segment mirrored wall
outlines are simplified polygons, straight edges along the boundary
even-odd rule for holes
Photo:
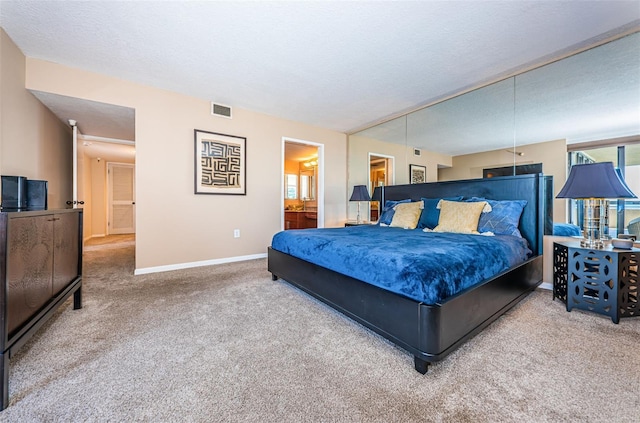
[[[516,166],[541,163],[545,174],[554,175],[556,193],[562,186],[567,174],[567,148],[569,144],[595,143],[618,138],[639,141],[640,131],[640,33],[636,32],[607,43],[416,111],[351,135],[349,139],[349,186],[370,183],[368,153],[395,156],[395,174],[393,178],[396,184],[409,183],[409,165],[416,164],[427,167],[426,178],[428,182],[483,177],[483,170],[489,168],[511,167],[516,173]],[[565,212],[562,202],[554,211],[554,220],[562,220]]]

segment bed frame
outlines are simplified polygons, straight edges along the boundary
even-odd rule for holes
[[[304,291],[389,340],[414,356],[415,370],[426,374],[429,364],[441,360],[470,338],[481,331],[534,290],[542,282],[543,235],[552,233],[552,177],[536,174],[457,181],[391,186],[385,188],[384,200],[432,198],[460,195],[467,197],[475,196],[498,200],[526,200],[527,204],[522,214],[519,228],[523,236],[528,240],[533,256],[525,262],[459,293],[436,305],[427,305],[275,250],[268,248],[268,268],[274,281],[280,278]]]

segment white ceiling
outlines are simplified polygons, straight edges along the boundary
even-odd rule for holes
[[[640,25],[640,1],[366,1],[352,2],[330,1],[307,2],[129,1],[0,1],[0,25],[26,55],[230,105],[349,133],[398,114],[548,61]],[[99,107],[93,115],[76,118],[88,135],[128,139],[129,135],[114,135],[112,129],[119,127],[118,119],[108,119]],[[88,111],[69,98],[55,98],[40,92],[39,99],[54,109],[75,108],[75,112]],[[131,125],[133,118],[128,110],[110,110]],[[102,118],[102,127],[90,121]]]
[[[66,123],[70,118],[77,122],[78,129],[82,134],[105,137],[125,141],[135,141],[135,110],[131,108],[75,98],[33,90],[32,94],[50,109]]]
[[[110,162],[133,163],[135,159],[135,109],[70,97],[33,90],[32,94],[44,104],[62,121],[68,124],[70,119],[76,121],[80,138],[79,151],[94,159],[103,159]]]
[[[284,155],[286,159],[297,161],[304,161],[318,158],[318,147],[310,145],[287,141],[285,144],[285,148]]]
[[[416,111],[361,131],[357,135],[389,142],[394,142],[454,156],[493,150],[507,149],[541,142],[564,139],[569,144],[599,142],[604,140],[637,138],[640,134],[640,31],[579,53]]]

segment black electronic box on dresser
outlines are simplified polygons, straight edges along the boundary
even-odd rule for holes
[[[83,214],[82,209],[65,209],[61,210],[20,211],[0,211],[0,278],[3,283],[0,292],[0,372],[2,379],[0,383],[0,410],[6,408],[9,402],[8,376],[9,372],[9,359],[73,293],[73,309],[81,309],[82,251]]]

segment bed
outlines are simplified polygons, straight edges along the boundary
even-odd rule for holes
[[[582,231],[580,227],[576,225],[567,223],[561,223],[553,222],[553,235],[558,236],[570,237],[573,236],[581,236]]]
[[[485,270],[462,271],[491,246],[495,258],[500,257],[505,251],[516,248],[517,241],[507,240],[507,247],[492,247],[499,237],[452,234],[448,242],[463,244],[472,237],[475,254],[460,251],[454,268],[448,269],[448,279],[453,281],[454,288],[449,292],[446,284],[434,283],[426,288],[410,288],[390,282],[396,275],[384,272],[382,260],[366,256],[382,243],[374,238],[382,231],[404,232],[408,245],[416,245],[415,238],[430,236],[428,243],[442,243],[442,234],[425,232],[421,229],[405,230],[400,228],[348,227],[296,231],[295,238],[303,238],[309,253],[308,257],[299,252],[290,253],[288,236],[283,232],[276,234],[268,251],[268,268],[274,281],[280,279],[304,291],[382,336],[414,356],[415,370],[426,374],[429,364],[441,360],[520,301],[542,282],[543,234],[552,234],[552,177],[537,174],[458,181],[391,186],[385,188],[384,200],[400,201],[410,199],[415,202],[425,198],[489,199],[498,201],[517,200],[525,202],[517,228],[528,249],[526,256],[493,269],[488,275]],[[397,256],[385,261],[402,262],[396,272],[408,281],[422,272],[419,259],[408,266],[402,263],[416,251],[398,253],[400,244],[390,244],[385,248]],[[322,238],[330,235],[351,241],[352,246],[359,245],[361,251],[351,254],[358,259],[349,261],[345,253]],[[336,257],[332,261],[312,252],[322,250],[325,245]],[[478,273],[475,280],[468,277],[470,273]],[[436,272],[431,271],[434,281]],[[365,242],[371,235],[372,241]]]

